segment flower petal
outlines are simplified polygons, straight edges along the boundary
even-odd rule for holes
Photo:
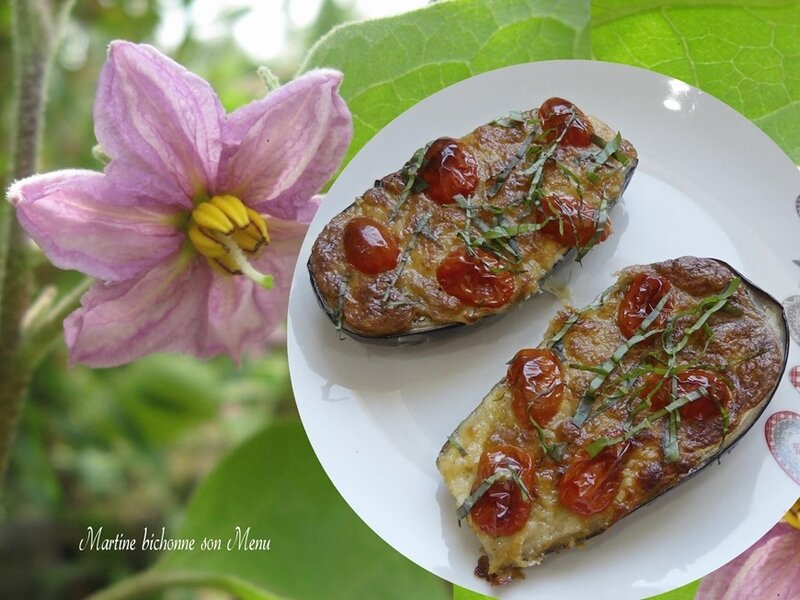
[[[128,197],[137,197],[142,201],[188,209],[194,196],[210,190],[216,178],[221,146],[221,129],[224,118],[224,110],[209,84],[151,47],[124,42],[113,42],[99,79],[94,111],[96,137],[103,151],[112,159],[105,171],[118,186],[129,192]]]
[[[208,346],[207,302],[212,273],[206,262],[196,255],[192,256],[181,255],[178,260],[160,265],[140,278],[113,284],[96,283],[81,299],[82,306],[64,321],[65,336],[69,352],[70,364],[83,363],[93,367],[107,367],[126,363],[151,353],[166,351],[188,353],[205,358],[222,349]]]
[[[754,545],[742,554],[702,580],[696,596],[696,600],[748,600],[752,598],[800,598],[800,563],[797,559],[800,546],[800,531],[781,521]]]
[[[101,280],[116,281],[128,279],[153,266],[178,250],[182,242],[182,234],[157,211],[137,206],[121,206],[114,203],[121,195],[110,189],[104,175],[91,171],[66,170],[30,177],[15,183],[8,191],[8,199],[15,206],[17,218],[24,229],[42,249],[55,266],[66,269],[76,269]]]
[[[338,166],[352,137],[352,123],[350,114],[338,91],[342,74],[329,70],[319,70],[310,72],[230,114],[225,124],[223,153],[221,157],[219,187],[215,192],[235,194],[256,210],[287,219],[296,219],[312,195],[319,191]]]
[[[275,333],[287,317],[289,293],[293,272],[299,251],[307,226],[291,221],[280,221],[271,218],[268,222],[270,229],[271,242],[254,263],[255,267],[264,274],[274,275],[274,287],[267,291],[244,277],[215,277],[209,295],[209,307],[210,337],[237,361],[244,355],[258,355],[282,338]]]

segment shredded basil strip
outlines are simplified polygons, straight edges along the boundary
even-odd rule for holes
[[[536,430],[538,439],[544,453],[548,455],[554,462],[561,462],[562,459],[567,446],[567,442],[556,442],[551,445],[546,442],[546,432],[538,423],[534,418],[529,415],[529,420]]]
[[[556,333],[548,339],[542,342],[539,347],[544,348],[551,347],[560,341],[566,334],[580,319],[582,315],[589,311],[600,307],[605,301],[606,296],[614,290],[617,284],[615,283],[604,290],[589,306],[577,311],[570,316]]]
[[[471,494],[464,501],[456,510],[456,515],[459,521],[465,518],[476,503],[491,487],[496,482],[509,479],[513,480],[518,486],[525,500],[529,502],[531,495],[515,470],[505,468],[499,468],[491,475],[483,480],[476,490]]]
[[[669,413],[674,411],[684,405],[706,395],[707,393],[705,388],[699,388],[673,401],[664,408],[657,411],[642,420],[623,435],[615,438],[602,437],[597,439],[586,447],[586,451],[590,458],[594,457],[602,451],[605,447],[613,445],[620,442],[630,440],[641,431],[651,426],[660,418]]]
[[[467,457],[467,452],[465,449],[455,437],[454,434],[450,434],[447,438],[447,441],[456,448],[456,449],[462,457]]]
[[[618,131],[613,139],[605,143],[604,147],[593,157],[595,164],[600,165],[604,164],[620,147],[622,140],[621,133]]]
[[[598,374],[606,374],[603,366],[584,365],[577,363],[569,363],[567,366],[572,369],[580,370],[585,371],[592,372]]]
[[[601,148],[601,151],[595,155],[594,159],[597,164],[602,164],[607,161],[608,157],[613,154],[615,159],[619,161],[623,165],[627,165],[630,159],[618,149],[621,142],[621,134],[618,132],[614,139],[607,141],[595,134],[591,134],[591,142]],[[616,147],[615,147],[605,155],[602,161],[599,160],[604,154],[607,147],[613,143],[616,142]],[[620,141],[616,141],[618,137]]]
[[[402,172],[406,177],[406,183],[389,215],[389,222],[393,221],[409,196],[413,192],[422,191],[419,186],[415,186],[416,178],[418,171],[422,164],[424,157],[429,145],[417,149],[409,161],[403,168]]]
[[[519,123],[525,123],[526,121],[521,111],[509,111],[508,116],[498,118],[492,121],[491,124],[504,127],[511,127]]]
[[[578,248],[575,261],[580,262],[592,248],[598,244],[601,237],[605,230],[606,224],[608,220],[608,202],[603,194],[599,211],[594,222],[594,231],[592,236],[586,245]]]
[[[385,292],[382,298],[382,303],[386,303],[392,290],[396,284],[410,257],[410,255],[416,245],[419,235],[423,233],[433,213],[427,213],[419,219],[403,251],[402,255]]]
[[[647,330],[664,308],[671,294],[667,292],[640,325],[636,334],[616,349],[612,355],[602,366],[602,373],[593,379],[580,401],[572,420],[575,425],[580,427],[587,420],[594,401],[594,395],[604,382],[608,376],[632,347],[658,333],[663,333],[661,329]]]
[[[563,139],[576,117],[574,109],[569,120],[560,134],[545,149],[541,151],[535,162],[521,173],[524,175],[532,175],[532,177],[528,191],[524,201],[531,209],[538,204],[539,190],[541,183],[545,163],[552,156],[561,140]]]
[[[678,429],[680,422],[680,414],[677,410],[669,413],[669,421],[668,425],[665,429],[664,435],[662,439],[662,445],[666,462],[678,462],[680,455],[678,440]]]
[[[490,240],[503,239],[511,239],[519,235],[536,231],[542,228],[543,224],[528,223],[516,224],[511,223],[507,225],[497,225],[484,231],[480,237],[475,240],[475,243],[480,244]]]
[[[339,279],[337,302],[337,306],[334,315],[336,323],[335,326],[340,339],[344,339],[341,333],[341,331],[343,324],[343,311],[349,277],[345,276]]]
[[[524,158],[533,139],[533,135],[531,132],[525,139],[521,145],[500,173],[496,177],[492,185],[487,192],[487,197],[494,197],[502,187],[513,170],[520,162]]]
[[[558,331],[548,340],[543,345],[543,347],[552,347],[555,343],[559,342],[574,324],[578,322],[583,312],[579,311],[569,317]]]
[[[676,345],[670,346],[664,345],[665,352],[669,355],[674,356],[684,348],[693,334],[702,328],[709,318],[716,312],[722,309],[741,283],[740,277],[735,277],[730,280],[724,291],[717,295],[709,297],[700,302],[700,306],[712,305],[704,311],[694,324],[685,331],[683,337]]]

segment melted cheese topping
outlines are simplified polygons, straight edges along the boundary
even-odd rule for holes
[[[540,282],[571,249],[537,231],[515,237],[522,258],[509,262],[515,281],[515,292],[508,304],[497,308],[468,306],[444,291],[437,282],[436,268],[451,251],[466,244],[458,233],[465,230],[467,222],[465,210],[455,203],[441,205],[430,200],[423,191],[411,194],[396,215],[391,216],[406,183],[400,171],[383,178],[328,224],[315,242],[309,263],[314,286],[328,313],[341,321],[346,329],[370,336],[389,335],[454,323],[471,323],[483,317],[503,311],[539,291]],[[534,162],[536,155],[528,154],[512,171],[498,192],[490,198],[488,191],[528,136],[541,134],[541,126],[535,123],[535,110],[524,114],[526,121],[510,127],[493,124],[483,125],[457,141],[477,159],[479,181],[470,201],[472,206],[490,206],[501,210],[509,222],[519,224],[534,223],[532,209],[520,202],[530,188],[532,177],[522,172]],[[626,166],[612,159],[597,168],[592,157],[599,151],[599,147],[577,148],[558,145],[551,160],[545,162],[542,180],[542,195],[559,194],[582,198],[586,204],[599,209],[604,199],[611,207],[621,196],[629,173],[636,165],[636,150],[625,140],[619,149],[630,159]],[[375,276],[362,273],[347,263],[342,243],[343,229],[355,216],[368,216],[386,225],[401,248],[406,248],[415,236],[408,260],[394,284],[394,269]],[[479,235],[474,222],[478,218],[491,225],[496,215],[485,209],[476,209],[471,228],[473,237]],[[609,141],[616,134],[600,121],[588,116],[598,136]],[[430,215],[425,234],[416,233],[420,217]],[[587,178],[589,168],[596,168],[595,182]],[[566,169],[578,178],[578,184],[568,175]],[[339,285],[346,281],[344,291]]]
[[[701,299],[724,288],[735,274],[715,260],[688,258],[626,269],[599,307],[581,311],[579,319],[563,337],[562,368],[565,386],[559,411],[546,428],[551,436],[568,445],[563,461],[558,463],[542,452],[536,434],[520,426],[512,408],[512,394],[505,379],[499,382],[452,435],[467,453],[464,457],[452,443],[445,444],[436,464],[459,507],[478,485],[475,479],[479,459],[489,441],[514,444],[532,453],[537,460],[531,514],[523,529],[511,535],[491,537],[471,524],[489,558],[489,573],[494,574],[538,563],[549,552],[574,545],[602,531],[638,507],[675,485],[716,457],[746,431],[760,413],[779,380],[784,351],[773,325],[742,284],[728,301],[738,310],[713,314],[707,322],[713,334],[710,340],[704,332],[695,333],[678,356],[679,364],[701,362],[724,373],[731,393],[729,432],[723,437],[721,416],[678,427],[680,458],[677,462],[666,462],[661,442],[667,418],[661,419],[632,438],[630,451],[625,455],[620,487],[609,508],[588,518],[574,513],[559,502],[558,485],[571,460],[592,440],[620,433],[628,414],[625,399],[578,427],[571,423],[579,402],[595,373],[568,367],[572,364],[599,366],[625,341],[616,324],[617,310],[627,286],[637,273],[645,271],[668,277],[673,286],[673,314],[697,309]],[[643,343],[631,349],[609,379],[635,366],[647,363],[658,347],[653,343]],[[551,322],[546,339],[559,329],[575,311],[564,311]],[[676,319],[677,327],[688,328],[691,318]],[[633,396],[641,385],[632,385]],[[595,404],[601,401],[603,387]]]

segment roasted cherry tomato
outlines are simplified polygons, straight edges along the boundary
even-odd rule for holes
[[[633,279],[620,304],[617,317],[617,323],[624,337],[630,338],[635,334],[642,323],[672,287],[669,281],[663,277],[646,273],[640,273]],[[672,300],[668,299],[666,303],[650,327],[660,328],[664,325],[672,306]]]
[[[512,408],[517,418],[523,426],[533,429],[531,418],[541,427],[546,426],[557,412],[562,398],[564,386],[560,361],[553,351],[548,349],[524,349],[519,351],[510,364],[507,373],[507,380],[512,393]]]
[[[400,252],[394,237],[383,224],[369,217],[355,217],[346,224],[343,239],[345,253],[347,260],[353,267],[369,275],[374,275],[394,268],[397,264]]]
[[[445,292],[457,298],[464,304],[469,306],[495,308],[501,307],[510,301],[515,291],[515,282],[513,274],[507,270],[507,266],[491,253],[479,248],[474,249],[474,255],[469,254],[466,248],[462,247],[450,253],[437,268],[436,273],[438,283]]]
[[[429,198],[440,204],[445,204],[453,202],[453,197],[459,194],[465,197],[474,191],[478,182],[478,174],[477,163],[473,155],[458,142],[451,138],[439,138],[431,144],[425,154],[420,172],[420,178],[429,186],[423,191]]]
[[[512,534],[520,530],[527,520],[531,510],[531,499],[526,497],[519,484],[512,478],[504,478],[492,484],[486,492],[479,498],[470,511],[472,522],[479,529],[490,536],[503,536]],[[472,491],[474,493],[481,483],[500,469],[507,469],[516,473],[530,495],[534,493],[534,481],[533,458],[527,451],[509,444],[491,444],[486,447],[479,461],[476,478]]]
[[[704,420],[721,414],[720,407],[725,407],[729,404],[731,399],[730,390],[722,378],[712,372],[701,369],[688,369],[677,374],[677,397],[673,397],[672,378],[667,378],[651,397],[651,405],[654,410],[660,410],[679,397],[684,396],[701,388],[705,389],[705,395],[682,406],[678,410],[682,419]],[[644,399],[654,390],[662,378],[655,374],[651,374],[646,379],[639,396]]]
[[[591,138],[594,132],[591,123],[584,113],[569,101],[556,97],[552,97],[545,101],[539,109],[538,114],[544,131],[547,132],[546,140],[549,144],[560,135],[567,126],[567,131],[559,144],[566,146],[585,147],[591,145]]]
[[[540,210],[536,212],[535,219],[537,223],[545,223],[541,230],[547,236],[566,246],[573,247],[585,246],[589,244],[595,234],[597,214],[597,210],[589,204],[575,197],[564,195],[549,195],[542,198]],[[606,219],[603,231],[598,239],[598,242],[606,239],[611,233],[610,221]]]
[[[571,511],[582,516],[587,516],[601,512],[608,508],[619,490],[624,462],[624,457],[629,448],[629,443],[625,442],[606,447],[592,459],[586,453],[580,453],[564,473],[558,488],[560,502]]]

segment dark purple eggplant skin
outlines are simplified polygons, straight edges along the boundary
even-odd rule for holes
[[[423,329],[417,329],[397,334],[371,336],[348,328],[345,323],[338,324],[336,315],[326,304],[317,286],[312,272],[310,259],[306,264],[313,292],[321,308],[336,327],[340,333],[359,342],[391,347],[413,345],[432,342],[441,340],[466,326],[473,328],[485,324],[490,323],[506,314],[506,311],[482,318],[478,321],[470,324],[460,323],[452,323],[430,327]],[[638,165],[638,157],[627,164],[624,182],[618,199],[615,200],[615,204],[620,202],[629,184]],[[576,252],[570,249],[556,265],[556,268]],[[354,205],[350,205],[339,214],[346,212]]]

